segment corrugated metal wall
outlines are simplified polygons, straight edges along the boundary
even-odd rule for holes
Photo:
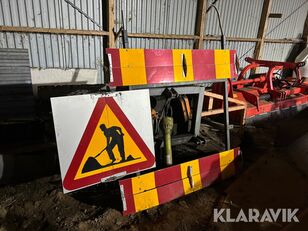
[[[218,9],[220,13],[221,21],[225,36],[230,37],[238,37],[253,38],[257,38],[258,29],[261,16],[262,8],[263,4],[263,0],[227,0],[223,1],[218,1],[215,5]],[[234,41],[225,43],[225,48],[229,49],[233,49],[237,50],[237,53],[240,60],[240,65],[243,66],[246,64],[244,60],[245,57],[253,55],[255,44],[254,42],[237,42]],[[205,26],[205,34],[210,36],[220,35],[219,22],[217,18],[217,15],[214,10],[210,10],[207,15],[207,20]],[[220,42],[214,42],[204,41],[204,48],[211,49],[215,49],[220,48]]]
[[[46,68],[87,68],[96,69],[99,63],[102,59],[103,45],[102,37],[94,36],[60,35],[42,34],[0,33],[0,48],[28,48],[30,52],[31,67]],[[75,9],[62,0],[0,0],[0,25],[11,26],[37,27],[50,28],[70,29],[91,30],[99,30],[99,28],[82,15]],[[71,0],[76,6],[86,13],[102,26],[102,0]]]
[[[122,24],[121,9],[123,11],[126,22],[127,29],[129,33],[142,33],[165,34],[171,34],[192,35],[194,34],[197,6],[197,1],[195,0],[138,0],[115,0],[116,28],[118,30]],[[129,38],[129,43],[130,47],[139,48],[151,48],[168,49],[173,48],[175,49],[180,48],[193,49],[193,40],[160,39],[149,39]],[[121,46],[121,41],[119,41],[117,46]]]
[[[277,19],[273,18],[269,20],[268,31],[266,34],[266,37],[275,39],[282,38],[301,38],[308,9],[308,0],[295,0],[291,1],[285,0],[273,0],[272,8],[272,12],[277,13],[282,13],[282,19]],[[265,44],[263,58],[266,59],[282,61],[286,60],[290,57],[293,50],[297,48],[297,45],[293,44],[278,44],[268,43]]]
[[[229,37],[237,37],[256,38],[258,30],[261,14],[263,4],[263,0],[219,0],[215,5],[220,12],[222,24],[224,30],[224,34]],[[220,35],[219,25],[218,23],[217,16],[214,10],[209,10],[207,17],[207,21],[205,27],[205,35]]]
[[[28,49],[0,49],[0,119],[9,119],[17,117],[23,117],[33,115],[34,111],[34,99],[32,91],[30,68]]]
[[[30,48],[31,67],[48,68],[88,68],[95,69],[102,60],[103,52],[103,38],[98,36],[88,36],[36,34],[0,33],[0,47]],[[115,0],[115,20],[116,32],[122,24],[121,9],[123,9],[128,33],[176,34],[187,35],[194,35],[197,6],[197,0]],[[62,0],[0,0],[0,25],[74,29],[89,30],[98,30],[99,28]],[[262,9],[263,0],[218,0],[216,5],[220,12],[225,35],[231,37],[237,37],[256,38]],[[282,19],[271,18],[269,22],[267,38],[297,38],[301,36],[308,8],[308,0],[273,0],[271,13],[282,13]],[[194,39],[167,39],[129,38],[129,44],[131,48],[182,48],[193,49]],[[102,0],[70,0],[101,25],[103,24]],[[293,44],[272,44],[266,43],[263,58],[274,60],[286,60],[293,48]],[[236,49],[242,65],[245,65],[244,58],[253,54],[255,42],[227,42],[226,48]],[[209,36],[220,35],[216,13],[212,9],[207,16],[205,28],[205,34]],[[220,48],[220,43],[216,41],[204,41],[204,49],[215,49]],[[116,44],[121,47],[121,40],[119,39]]]
[[[4,85],[27,84],[31,84],[31,75],[30,70],[28,50],[24,49],[0,49],[0,85]]]

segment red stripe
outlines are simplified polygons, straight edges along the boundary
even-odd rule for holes
[[[232,78],[236,78],[237,76],[236,72],[235,59],[236,51],[234,50],[230,50],[230,60],[231,76]]]
[[[216,154],[212,155],[205,157],[199,159],[199,166],[202,184],[203,187],[206,187],[218,180],[219,180],[221,172],[220,171],[220,163],[219,154]]]
[[[123,85],[122,80],[121,66],[120,61],[120,53],[119,49],[113,49],[107,48],[106,51],[106,53],[111,55],[112,64],[112,68],[113,82],[111,82],[111,86],[121,86]]]
[[[241,164],[240,163],[240,153],[241,155],[240,148],[238,147],[236,148],[234,148],[234,162],[235,174],[240,171]]]
[[[173,60],[172,51],[173,50],[159,50],[145,49],[144,52],[146,70],[147,82],[149,84],[163,83],[170,82],[174,82]]]
[[[124,195],[126,206],[126,210],[124,210],[124,205],[123,208],[123,215],[126,215],[131,214],[136,212],[133,195],[132,186],[132,180],[130,179],[124,179],[126,180],[121,180],[119,183],[121,187],[121,185],[124,187],[122,187]]]
[[[184,191],[183,186],[182,180],[180,180],[157,188],[159,203],[160,204],[162,204],[168,202],[185,195]]]
[[[214,54],[214,50],[192,50],[192,59],[193,65],[194,79],[195,81],[206,80],[215,80],[216,78],[215,63]]]
[[[157,189],[158,194],[159,204],[162,204],[175,199],[183,195],[184,195],[184,191],[182,182],[181,169],[180,165],[176,165],[165,169],[160,170],[155,172],[155,182]]]
[[[235,148],[234,149],[234,160],[236,160],[240,155],[240,151],[239,147]]]
[[[180,165],[176,165],[176,166],[169,167],[161,170],[155,171],[155,181],[156,187],[159,187],[164,185],[181,179],[181,170]]]

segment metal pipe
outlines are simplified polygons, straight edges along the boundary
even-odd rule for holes
[[[164,136],[164,140],[165,154],[166,154],[165,158],[165,162],[167,166],[168,166],[172,165],[173,161],[172,160],[172,149],[171,140],[171,136],[173,125],[173,118],[171,117],[167,117],[167,116],[163,118],[163,125],[165,133]]]
[[[82,7],[80,8],[78,7],[73,3],[68,0],[64,0],[66,3],[70,5],[75,9],[81,14],[89,20],[96,25],[102,30],[103,30],[103,27],[91,17],[81,9]]]
[[[256,78],[252,79],[248,79],[236,81],[231,82],[232,85],[243,85],[251,83],[265,82],[266,81],[266,77],[264,76],[263,76]]]
[[[229,150],[230,148],[230,138],[229,121],[229,114],[228,97],[228,80],[225,80],[224,83],[224,96],[223,94],[224,109],[225,131],[225,150]]]

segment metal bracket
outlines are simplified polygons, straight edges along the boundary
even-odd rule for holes
[[[188,166],[187,169],[187,176],[189,180],[190,186],[192,188],[194,188],[194,182],[192,174],[193,171],[193,167],[192,166]]]

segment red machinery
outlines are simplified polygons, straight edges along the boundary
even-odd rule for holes
[[[275,112],[281,112],[281,110],[299,106],[303,107],[308,105],[308,83],[305,82],[305,78],[302,77],[299,68],[306,64],[303,62],[296,63],[286,62],[280,62],[260,60],[255,60],[249,57],[245,59],[249,64],[240,73],[236,80],[229,80],[229,97],[246,102],[247,104],[247,108],[245,118],[247,123],[248,122],[255,120],[257,115],[266,115]],[[251,74],[255,69],[260,68],[268,68],[266,73]],[[221,87],[217,84],[213,86],[213,93],[221,93]],[[235,118],[237,117],[236,113],[231,114],[231,118]],[[291,72],[295,75],[285,76]],[[250,73],[249,78],[244,78]]]

